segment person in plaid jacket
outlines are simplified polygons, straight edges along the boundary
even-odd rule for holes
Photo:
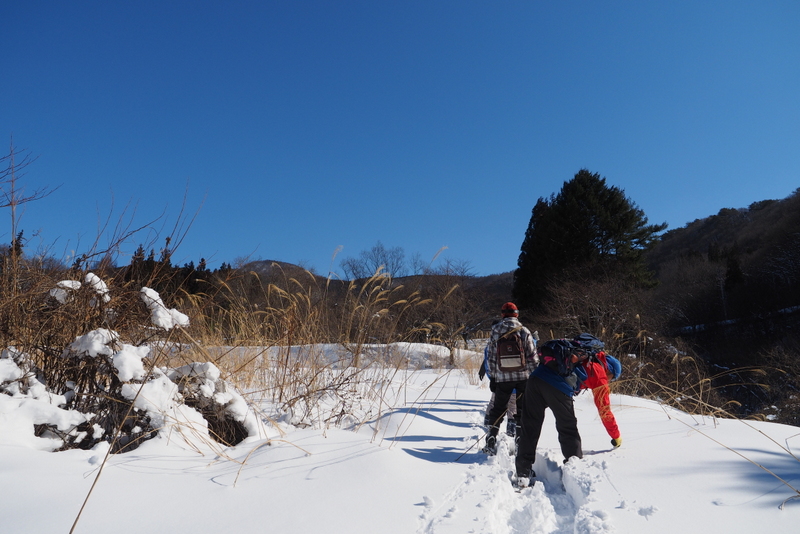
[[[521,324],[518,318],[519,310],[513,302],[506,302],[501,309],[502,320],[493,326],[487,349],[487,375],[490,379],[490,390],[495,394],[495,400],[488,417],[490,428],[484,449],[487,454],[496,454],[497,440],[500,425],[506,413],[508,404],[512,395],[516,396],[517,405],[520,406],[520,400],[524,392],[527,379],[538,363],[535,338],[528,329]],[[507,346],[500,341],[512,338],[515,334],[519,336],[520,357],[517,365],[507,363],[511,360],[498,354],[498,345]],[[517,425],[519,422],[519,412],[514,415]]]

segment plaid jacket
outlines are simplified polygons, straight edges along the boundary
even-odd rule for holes
[[[487,355],[488,373],[491,378],[498,382],[510,382],[526,380],[538,363],[538,358],[535,341],[529,330],[521,324],[517,318],[513,317],[506,317],[493,326],[489,342],[487,346]],[[500,337],[514,329],[518,329],[522,338],[526,359],[526,369],[512,372],[502,372],[498,369],[497,354],[497,342]]]

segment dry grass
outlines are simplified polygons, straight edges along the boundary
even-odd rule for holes
[[[2,271],[6,278],[0,292],[0,333],[4,347],[15,347],[28,378],[36,375],[51,393],[67,396],[65,408],[96,415],[90,424],[102,426],[101,437],[88,422],[83,427],[64,432],[48,427],[39,431],[63,440],[64,448],[93,446],[100,441],[111,441],[113,453],[129,450],[159,431],[142,411],[132,410],[132,401],[122,394],[123,386],[109,357],[91,358],[69,349],[75,338],[100,329],[115,332],[109,347],[116,352],[123,344],[150,346],[148,373],[200,363],[214,363],[224,381],[244,394],[252,407],[270,406],[271,413],[260,413],[263,420],[281,419],[299,426],[359,426],[386,408],[387,390],[400,374],[415,366],[397,342],[423,338],[435,324],[419,321],[409,328],[409,316],[430,303],[415,292],[406,291],[380,272],[366,281],[348,283],[343,292],[333,296],[328,283],[312,284],[290,277],[278,284],[251,284],[245,292],[239,279],[222,280],[209,294],[175,293],[168,303],[190,316],[189,327],[166,330],[153,327],[139,292],[141,284],[127,281],[121,272],[105,276],[111,298],[106,302],[84,281],[85,271],[50,272],[17,262],[16,269]],[[220,407],[208,403],[186,377],[178,383],[184,402],[197,410],[208,420],[211,436],[222,444],[235,444],[247,436],[243,428],[224,416]],[[64,279],[83,282],[79,288],[65,289],[57,300],[51,292]],[[137,382],[149,381],[151,374]]]

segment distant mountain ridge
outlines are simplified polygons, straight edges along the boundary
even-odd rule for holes
[[[238,269],[242,270],[254,272],[263,277],[280,276],[296,276],[299,274],[308,274],[310,271],[296,264],[274,260],[256,260],[247,263]],[[313,273],[309,273],[318,278],[326,278]]]

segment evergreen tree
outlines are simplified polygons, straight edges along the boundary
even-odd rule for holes
[[[619,188],[607,185],[605,179],[582,168],[571,181],[565,182],[560,192],[548,199],[540,198],[534,206],[514,275],[513,293],[518,305],[524,308],[536,307],[546,298],[548,285],[572,276],[588,276],[594,278],[605,276],[625,277],[633,283],[652,283],[651,276],[645,268],[643,254],[657,239],[657,234],[666,228],[666,224],[648,225],[646,216]]]
[[[141,243],[137,248],[132,257],[131,264],[138,264],[144,262],[145,258],[145,249]]]

